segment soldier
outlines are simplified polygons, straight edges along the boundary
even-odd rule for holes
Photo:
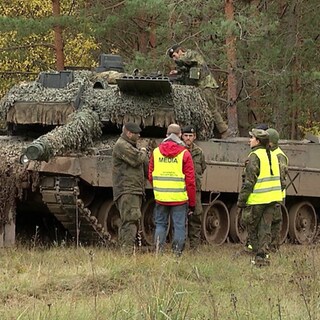
[[[175,74],[179,75],[181,84],[194,85],[200,88],[203,97],[207,102],[212,113],[215,124],[220,134],[222,139],[224,139],[231,136],[231,132],[218,110],[215,94],[215,89],[220,88],[210,71],[203,57],[196,51],[188,49],[188,51],[178,44],[174,44],[167,52],[170,58],[172,58],[175,62],[177,69],[170,72],[171,75]]]
[[[268,252],[268,248],[271,238],[271,226],[272,220],[275,210],[280,210],[277,207],[282,199],[279,164],[277,156],[270,151],[269,142],[269,135],[266,131],[259,129],[252,129],[251,134],[250,143],[251,151],[246,162],[243,185],[239,194],[237,205],[242,209],[242,221],[248,232],[248,242],[252,247],[252,252],[255,256],[252,263],[258,266],[269,265],[270,263]]]
[[[279,138],[279,134],[274,128],[270,128],[266,130],[268,132],[271,151],[277,156],[279,162],[280,170],[280,175],[283,203],[284,203],[286,195],[286,179],[288,172],[288,158],[278,145]],[[274,212],[271,228],[271,238],[270,251],[275,251],[279,250],[280,244],[280,234],[282,223],[282,213],[281,206],[278,206],[279,210]]]
[[[193,160],[195,172],[196,182],[196,205],[193,214],[188,216],[188,236],[190,244],[190,248],[196,250],[201,242],[201,219],[203,210],[201,202],[201,188],[202,176],[206,168],[206,164],[204,154],[201,148],[194,143],[196,137],[196,133],[195,128],[191,125],[182,128],[182,139],[186,145],[191,154]]]
[[[167,130],[167,137],[153,152],[149,164],[149,180],[152,185],[156,202],[154,212],[154,217],[156,226],[155,235],[155,243],[158,249],[162,251],[165,243],[168,224],[169,215],[171,215],[174,231],[172,246],[173,251],[177,256],[181,255],[185,245],[186,231],[186,220],[188,209],[193,212],[195,208],[195,198],[196,194],[194,166],[190,152],[186,149],[185,145],[181,140],[181,129],[179,125],[175,124],[170,124]]]
[[[125,250],[129,250],[133,249],[136,237],[139,220],[141,216],[141,206],[145,188],[145,180],[144,167],[148,162],[148,156],[146,148],[137,149],[137,141],[140,135],[141,129],[136,123],[128,122],[123,127],[122,133],[120,137],[117,141],[113,149],[112,160],[113,198],[120,214],[121,225],[119,227],[119,243]]]

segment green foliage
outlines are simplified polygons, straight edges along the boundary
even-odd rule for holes
[[[234,20],[230,21],[226,19],[224,2],[217,0],[192,0],[188,1],[172,0],[131,0],[123,2],[117,0],[75,1],[61,0],[61,17],[52,17],[52,2],[48,0],[12,1],[2,0],[0,5],[2,10],[0,21],[0,51],[1,71],[22,71],[34,72],[55,68],[53,26],[60,25],[63,30],[65,60],[67,65],[96,66],[98,55],[102,53],[116,53],[122,55],[129,71],[137,67],[147,73],[158,71],[166,74],[173,66],[165,55],[167,48],[175,43],[180,43],[184,46],[197,49],[203,54],[208,64],[216,73],[222,84],[227,85],[225,70],[228,70],[229,63],[226,51],[226,37],[231,34],[236,36],[236,73],[238,81],[238,96],[239,114],[244,107],[250,115],[254,113],[258,122],[266,122],[276,127],[284,138],[294,135],[297,139],[303,134],[298,129],[316,125],[320,120],[320,116],[316,106],[319,95],[319,67],[316,61],[320,61],[319,36],[318,0],[284,2],[283,7],[275,0],[264,2],[241,1],[235,2]],[[6,73],[5,79],[0,79],[2,93],[18,78],[10,79]],[[228,100],[226,87],[222,87],[218,94],[222,100]],[[252,108],[253,95],[257,106]],[[221,103],[222,111],[226,110],[226,104]]]

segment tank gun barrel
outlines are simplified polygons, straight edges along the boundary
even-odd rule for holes
[[[101,136],[101,123],[97,113],[89,109],[82,109],[84,110],[72,114],[65,125],[57,127],[50,132],[33,141],[23,152],[23,156],[30,160],[47,161],[54,156],[61,154],[68,151],[79,151],[83,150],[89,146],[94,142],[92,141]]]

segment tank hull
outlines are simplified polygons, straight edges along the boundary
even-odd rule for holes
[[[30,162],[27,169],[31,172],[37,172],[41,177],[39,184],[43,201],[51,206],[52,213],[59,219],[59,211],[61,194],[53,190],[59,185],[56,181],[64,177],[68,177],[76,180],[70,192],[76,194],[72,204],[72,210],[75,217],[77,208],[77,199],[82,201],[82,206],[88,210],[86,215],[96,217],[97,221],[105,228],[107,238],[97,237],[96,241],[116,239],[118,213],[112,200],[112,182],[111,169],[112,163],[111,148],[108,152],[104,149],[95,148],[95,153],[90,155],[76,154],[65,157],[55,157],[48,162]],[[203,226],[204,240],[212,244],[221,244],[227,240],[244,242],[245,237],[239,221],[241,213],[237,212],[236,203],[241,186],[245,160],[249,152],[248,138],[233,138],[226,140],[213,139],[209,141],[199,141],[198,144],[204,152],[207,164],[207,168],[203,176],[202,187],[202,200],[204,209]],[[288,156],[290,160],[286,202],[283,209],[284,220],[282,236],[282,241],[286,241],[290,231],[290,238],[293,242],[302,243],[308,243],[313,241],[316,235],[318,215],[320,208],[320,166],[314,159],[318,158],[320,151],[320,144],[291,141],[281,141],[281,147]],[[146,230],[144,244],[152,244],[152,238],[150,234],[154,228],[153,222],[152,188],[146,181],[146,206],[143,210],[142,230]],[[44,183],[49,177],[53,180],[51,190]],[[92,198],[89,202],[83,199],[89,193],[93,193]],[[210,218],[210,228],[206,223]],[[71,227],[73,236],[76,230]],[[83,238],[86,242],[90,242],[88,238]],[[80,241],[82,239],[80,230]],[[158,138],[157,143],[161,142]]]

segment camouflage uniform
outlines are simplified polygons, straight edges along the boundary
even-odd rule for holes
[[[138,222],[141,216],[141,208],[142,198],[144,194],[145,186],[145,180],[144,167],[148,162],[147,151],[141,151],[136,147],[136,143],[127,138],[126,134],[122,134],[114,146],[112,155],[113,159],[112,171],[113,185],[113,198],[120,213],[121,223],[119,230],[119,241],[120,245],[129,247],[134,245],[138,226]]]
[[[270,249],[274,251],[278,250],[280,246],[280,233],[282,226],[282,210],[280,205],[279,204],[278,209],[274,213],[272,222],[271,227],[271,238]],[[281,187],[283,191],[286,187],[286,177],[288,173],[288,160],[284,155],[280,154],[277,155],[280,169],[280,173]],[[276,146],[271,147],[271,151],[275,150],[280,147]]]
[[[183,84],[192,85],[198,86],[201,90],[203,98],[206,100],[212,113],[215,124],[220,134],[227,131],[228,127],[218,110],[218,108],[214,90],[219,87],[216,81],[210,71],[203,57],[196,51],[188,49],[184,53],[179,59],[175,61],[177,68],[178,73],[181,77],[181,81]],[[190,79],[190,69],[194,67],[200,69],[200,75],[199,79]]]
[[[190,243],[190,248],[197,248],[201,241],[201,218],[203,210],[201,202],[201,188],[202,176],[206,168],[206,164],[204,155],[202,149],[193,143],[191,149],[189,150],[191,153],[194,165],[196,178],[196,203],[195,210],[192,215],[188,217],[188,236]]]
[[[243,178],[244,178],[243,184],[238,199],[238,207],[242,208],[242,221],[248,232],[247,244],[252,245],[252,253],[258,256],[265,257],[268,252],[269,244],[271,240],[271,225],[274,213],[279,209],[275,207],[280,204],[273,202],[266,204],[259,204],[247,206],[246,203],[257,181],[260,171],[260,161],[256,154],[251,154],[247,160]],[[262,147],[263,146],[257,146],[251,150],[254,151]]]

